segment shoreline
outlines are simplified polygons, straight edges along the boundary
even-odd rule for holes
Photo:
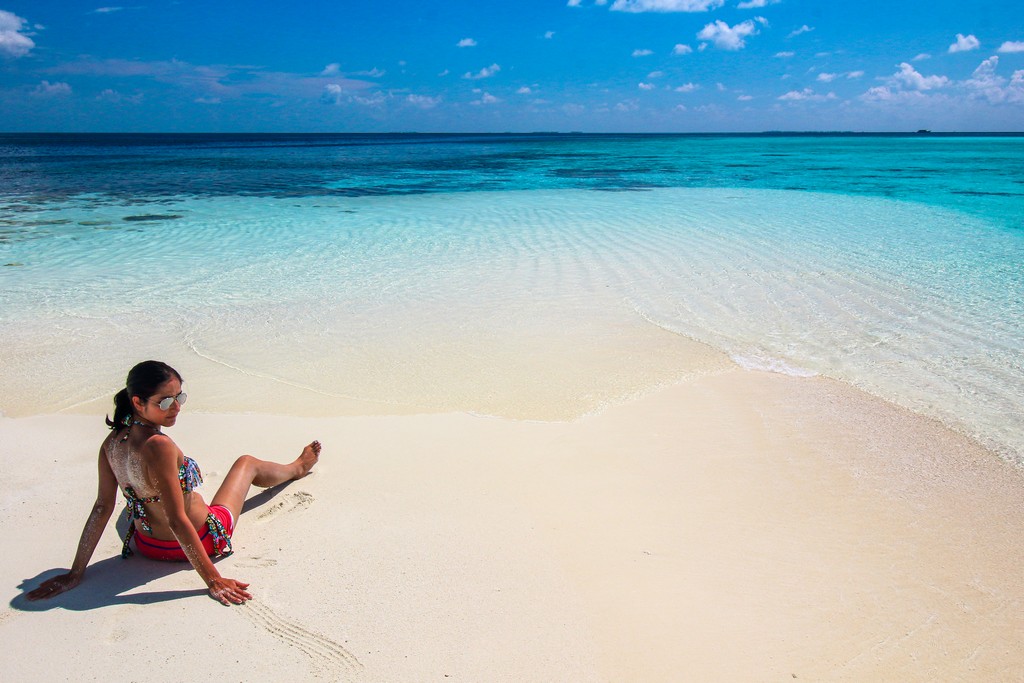
[[[217,564],[223,574],[252,582],[253,605],[228,609],[208,599],[192,569],[133,558],[122,565],[117,534],[107,530],[81,587],[46,604],[27,604],[20,596],[54,568],[68,565],[94,492],[95,450],[104,433],[98,414],[0,418],[1,450],[7,475],[0,489],[0,518],[19,552],[3,568],[8,606],[0,617],[0,640],[6,652],[51,652],[47,659],[4,657],[13,678],[57,678],[72,666],[85,676],[132,675],[133,637],[159,626],[163,640],[148,639],[153,657],[168,661],[167,680],[205,675],[207,663],[171,645],[200,627],[207,648],[268,653],[230,673],[241,680],[257,680],[288,671],[335,680],[372,681],[440,679],[467,680],[793,680],[1005,680],[1024,670],[1016,636],[1024,583],[1021,577],[1024,474],[980,445],[934,421],[827,377],[799,378],[738,367],[696,376],[569,422],[531,422],[456,413],[330,417],[186,412],[169,434],[203,466],[209,499],[235,456],[285,457],[315,437],[324,442],[324,454],[313,475],[274,492],[250,495],[254,506],[240,519],[235,554]],[[47,634],[64,633],[70,647],[54,653]],[[48,476],[50,466],[68,476]]]
[[[196,407],[197,400],[190,404],[190,414],[215,415],[241,417],[264,416],[274,418],[341,418],[419,416],[433,416],[461,414],[476,418],[531,424],[570,424],[596,417],[609,410],[613,410],[704,376],[736,372],[762,373],[787,379],[831,382],[844,389],[882,403],[895,412],[905,414],[913,419],[933,423],[936,429],[949,432],[1024,474],[1024,454],[1019,454],[1009,446],[968,433],[962,426],[949,423],[938,416],[922,412],[846,380],[796,368],[791,368],[785,360],[770,363],[748,361],[736,358],[706,342],[682,336],[682,341],[687,357],[686,367],[678,369],[678,377],[638,388],[629,394],[606,400],[585,412],[568,416],[516,416],[469,409],[442,410],[412,403],[407,404],[341,395],[324,395],[310,388],[288,383],[279,384],[271,377],[247,377],[242,381],[267,380],[270,386],[298,392],[289,397],[297,405],[293,410],[277,411],[248,410],[244,411]],[[51,412],[8,416],[0,413],[0,419],[18,420],[46,416],[94,415],[101,417],[109,413],[108,405],[116,391],[111,391],[109,395],[86,400]],[[314,408],[314,402],[325,399],[336,400],[330,408]],[[200,384],[189,380],[188,386]]]

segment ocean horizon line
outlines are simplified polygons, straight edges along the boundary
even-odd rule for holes
[[[913,137],[1024,137],[1024,131],[939,131],[927,129],[920,129],[915,131],[851,131],[841,130],[827,131],[805,130],[727,131],[709,132],[633,132],[627,131],[607,132],[573,131],[391,131],[319,131],[311,132],[289,131],[0,131],[0,136],[23,137],[39,136],[72,138],[77,137],[236,137],[240,138],[263,137],[423,137],[527,137],[622,138],[721,137],[886,137],[890,138]]]

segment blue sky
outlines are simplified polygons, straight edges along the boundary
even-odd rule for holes
[[[1024,16],[1019,1],[889,0],[381,0],[374,2],[304,0],[288,3],[260,0],[204,2],[149,0],[121,6],[66,0],[0,0],[0,131],[310,132],[457,131],[719,132],[777,130],[849,130],[1024,131]]]

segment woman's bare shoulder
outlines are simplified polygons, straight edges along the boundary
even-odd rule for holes
[[[175,461],[182,457],[181,451],[175,442],[168,436],[162,433],[155,433],[145,439],[141,446],[140,450],[143,457],[148,460],[161,460],[167,458],[173,458]]]
[[[113,445],[117,442],[115,437],[118,435],[118,431],[110,431],[106,436],[101,443],[100,449],[101,453],[105,453],[109,454]]]

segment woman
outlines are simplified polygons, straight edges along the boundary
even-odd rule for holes
[[[97,498],[82,533],[70,573],[48,579],[26,596],[30,600],[49,598],[78,586],[116,504],[118,486],[128,502],[129,528],[121,555],[130,556],[132,536],[139,553],[155,559],[187,559],[207,584],[210,594],[225,605],[243,603],[253,597],[247,590],[249,584],[220,576],[209,556],[231,553],[230,539],[250,486],[270,487],[305,476],[318,461],[321,445],[315,440],[290,464],[272,463],[245,454],[234,463],[209,506],[195,489],[202,481],[200,469],[160,428],[173,426],[186,399],[179,372],[159,361],[144,361],[131,369],[125,387],[114,398],[114,418],[105,420],[111,431],[100,447],[98,460],[99,480]]]

